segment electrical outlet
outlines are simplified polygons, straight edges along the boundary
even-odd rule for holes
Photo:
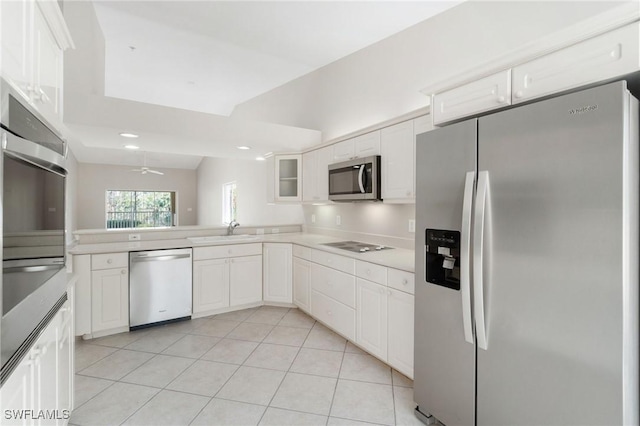
[[[256,229],[256,235],[264,235],[264,230],[263,228],[260,228]]]
[[[339,226],[341,225],[341,217],[340,215],[336,215],[336,225]]]
[[[311,221],[312,223],[316,223],[316,216],[317,215],[313,214],[311,216]]]
[[[408,232],[413,233],[415,233],[415,220],[411,219],[410,218],[408,225]]]
[[[141,240],[141,235],[139,234],[129,234],[128,237],[129,241],[137,241]]]
[[[278,234],[279,232],[279,228],[272,228],[271,231],[272,234]]]

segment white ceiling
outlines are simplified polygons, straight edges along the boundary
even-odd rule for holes
[[[128,142],[117,136],[122,130],[143,133],[135,143],[145,150],[157,152],[155,167],[196,167],[202,156],[253,158],[270,151],[301,149],[320,142],[319,131],[303,133],[305,129],[264,128],[266,124],[250,123],[246,125],[225,122],[234,107],[241,103],[352,53],[456,5],[459,1],[179,1],[103,1],[93,1],[105,42],[104,96],[91,100],[96,107],[73,115],[73,121],[66,123],[72,133],[72,149],[80,161],[120,164],[131,164],[121,147]],[[162,113],[158,119],[175,123],[167,132],[128,120],[132,116],[153,116],[151,110]],[[189,131],[189,111],[193,112],[196,121],[201,122],[203,113],[211,117],[210,123],[196,127],[198,131]],[[282,134],[304,134],[299,145],[292,147]],[[253,146],[250,152],[237,151],[238,144]],[[194,156],[178,160],[176,155]],[[172,114],[181,116],[181,120],[172,119]],[[76,101],[87,103],[85,97]],[[112,106],[121,100],[119,108]]]

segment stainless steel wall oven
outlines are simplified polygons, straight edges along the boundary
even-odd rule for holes
[[[0,138],[2,145],[2,159],[0,163],[0,175],[2,179],[2,249],[3,267],[2,282],[1,355],[2,369],[0,373],[0,382],[4,381],[66,298],[65,243],[65,181],[67,172],[65,168],[66,144],[28,105],[22,103],[6,82],[0,80]]]

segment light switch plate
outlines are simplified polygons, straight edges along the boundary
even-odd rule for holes
[[[415,221],[414,219],[410,219],[408,225],[408,232],[413,233],[415,233]]]

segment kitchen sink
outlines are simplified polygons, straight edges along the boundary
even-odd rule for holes
[[[187,239],[195,244],[214,243],[224,242],[231,241],[235,242],[240,241],[248,241],[257,240],[258,236],[254,235],[244,234],[239,234],[237,235],[220,235],[216,236],[196,237],[188,237]]]

